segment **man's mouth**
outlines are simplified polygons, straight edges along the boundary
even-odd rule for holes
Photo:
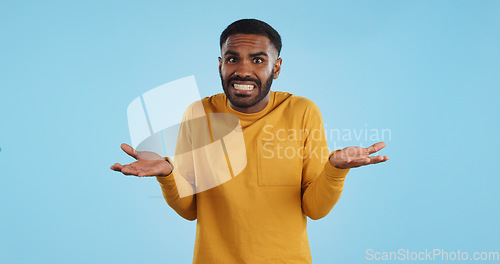
[[[233,84],[233,86],[236,90],[245,91],[249,91],[254,89],[254,85],[237,84]]]

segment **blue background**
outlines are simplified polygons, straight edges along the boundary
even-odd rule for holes
[[[130,142],[125,109],[133,99],[158,85],[194,74],[203,97],[222,92],[218,73],[219,35],[226,26],[237,19],[251,17],[262,19],[277,29],[283,37],[283,71],[272,87],[310,98],[319,106],[328,129],[390,129],[391,136],[381,154],[392,157],[388,163],[353,169],[348,176],[342,199],[326,218],[308,223],[309,237],[314,263],[364,263],[367,249],[378,251],[441,249],[448,251],[500,251],[499,175],[498,171],[500,74],[500,1],[270,1],[208,1],[177,3],[162,1],[1,1],[0,6],[0,99],[0,263],[191,263],[196,223],[183,220],[162,200],[160,188],[154,178],[125,177],[108,169],[115,162],[127,163],[133,161],[118,148],[122,142]],[[329,142],[330,146],[368,145],[375,142],[363,138],[337,142]]]

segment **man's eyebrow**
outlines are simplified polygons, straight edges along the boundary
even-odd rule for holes
[[[224,56],[228,55],[239,56],[239,53],[238,52],[230,51],[226,51],[224,54]]]
[[[260,52],[256,53],[250,54],[250,57],[265,56],[267,59],[268,57],[267,53],[263,52]]]

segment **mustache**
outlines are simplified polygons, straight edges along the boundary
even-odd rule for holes
[[[261,87],[261,83],[260,80],[253,78],[249,77],[245,77],[236,76],[228,78],[227,83],[228,84],[232,82],[233,81],[247,81],[257,83],[255,84],[259,87]]]

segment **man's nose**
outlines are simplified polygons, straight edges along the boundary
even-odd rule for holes
[[[252,66],[250,62],[246,61],[240,61],[242,62],[238,63],[235,73],[235,75],[242,77],[248,77],[252,75]]]

